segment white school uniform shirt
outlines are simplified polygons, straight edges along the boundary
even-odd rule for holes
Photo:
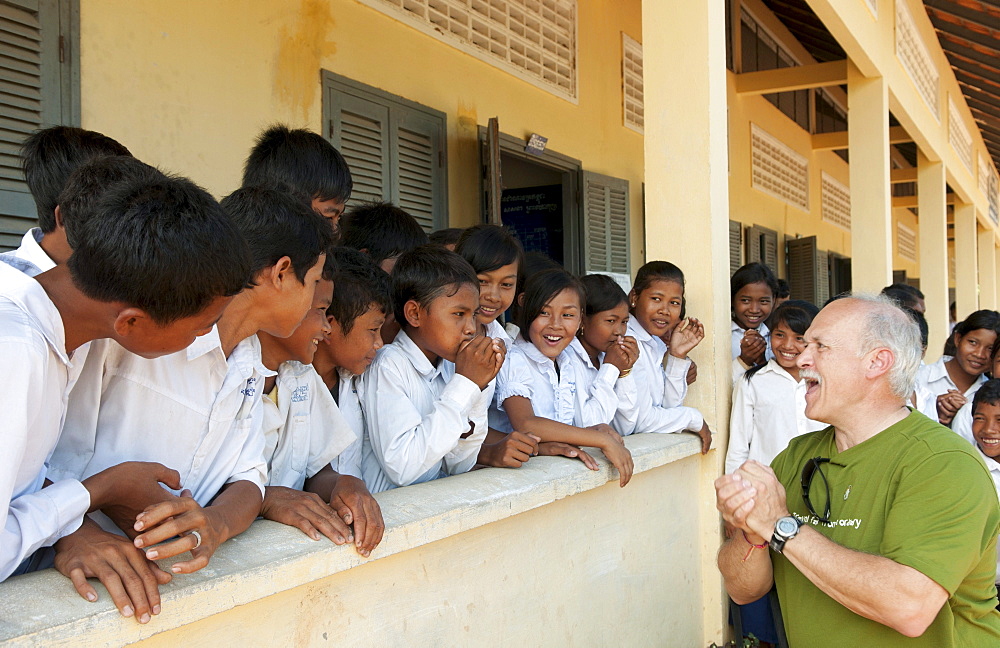
[[[263,403],[264,454],[268,468],[268,486],[279,486],[299,490],[303,489],[305,481],[333,462],[356,438],[356,433],[347,424],[330,392],[312,366],[288,360],[279,366],[275,384],[275,402],[266,394]]]
[[[741,351],[740,343],[746,331],[733,320],[731,323],[731,338],[732,356],[734,360],[740,355]],[[762,323],[758,326],[758,331],[766,342],[765,361],[771,360],[774,356],[771,348],[770,331],[766,324]]]
[[[57,480],[47,488],[42,487],[47,475],[46,464],[59,436],[64,417],[67,387],[72,364],[65,348],[65,332],[60,314],[38,282],[9,265],[0,263],[0,365],[3,369],[0,379],[0,392],[5,400],[0,417],[0,519],[3,523],[0,538],[0,581],[4,580],[38,548],[49,545],[78,528],[90,505],[90,493],[77,479]]]
[[[182,489],[190,489],[199,505],[206,507],[226,484],[247,480],[259,488],[263,497],[267,474],[264,450],[262,391],[265,378],[276,374],[262,365],[259,341],[254,334],[240,342],[226,359],[216,327],[182,351],[152,359],[141,358],[111,343],[100,373],[84,372],[81,380],[101,377],[100,406],[96,421],[67,419],[60,445],[90,454],[80,473],[78,462],[53,460],[52,471],[76,473],[67,476],[87,477],[124,461],[155,461],[179,472]],[[113,528],[104,516],[94,515],[105,528]],[[81,384],[70,395],[74,401]]]
[[[56,264],[41,247],[40,243],[44,235],[39,227],[34,227],[24,234],[20,246],[15,250],[0,254],[0,260],[9,265],[32,277],[54,268]]]
[[[338,368],[337,403],[341,416],[354,433],[356,438],[351,444],[332,461],[332,467],[339,475],[349,475],[363,480],[361,465],[364,434],[366,434],[366,426],[359,396],[360,376],[355,376],[344,369]]]
[[[567,356],[573,365],[573,370],[577,377],[576,424],[582,427],[589,427],[599,423],[612,424],[616,416],[629,421],[637,420],[637,393],[634,379],[631,374],[619,379],[620,370],[613,365],[603,362],[604,353],[600,353],[598,359],[600,366],[595,367],[587,351],[578,338],[574,338],[567,350]]]
[[[797,381],[773,359],[754,374],[749,382],[743,376],[735,383],[733,392],[729,447],[726,457],[726,474],[731,473],[746,461],[751,459],[767,465],[782,451],[787,447],[790,440],[805,433],[823,429],[829,425],[808,418],[805,413],[806,381]]]
[[[668,349],[663,341],[647,332],[635,318],[630,318],[627,332],[637,340],[640,350],[639,357],[633,366],[631,377],[636,387],[636,420],[630,421],[619,413],[615,418],[613,426],[623,436],[634,433],[669,433],[700,430],[704,423],[703,417],[698,410],[682,405],[687,389],[686,375],[691,364],[689,357],[682,360],[667,354]]]
[[[455,364],[440,358],[436,368],[403,330],[392,343],[382,348],[362,378],[359,394],[367,428],[362,455],[362,471],[365,483],[372,493],[431,480],[443,476],[467,472],[474,466],[487,432],[487,401],[479,387],[466,377],[455,373]]]
[[[973,419],[972,408],[973,402],[971,398],[967,403],[960,408],[953,418],[951,425],[951,429],[958,434],[974,445],[977,445],[972,432],[972,425]],[[986,465],[990,465],[989,460]]]
[[[518,338],[515,342],[515,347],[527,360],[531,376],[527,386],[527,398],[531,401],[532,409],[535,415],[553,420],[568,425],[578,425],[578,408],[577,404],[578,376],[568,348],[563,350],[555,361],[545,356],[530,342]],[[556,360],[559,364],[559,371],[556,370]]]
[[[530,399],[530,390],[528,386],[532,378],[532,371],[527,358],[524,354],[515,344],[507,329],[500,325],[498,321],[494,320],[487,326],[487,336],[502,340],[506,348],[506,353],[503,365],[495,380],[495,387],[490,404],[488,418],[490,427],[508,434],[513,430],[503,406],[504,401],[513,396],[521,396]]]
[[[938,421],[938,416],[936,404],[938,396],[947,392],[952,389],[958,389],[950,377],[945,366],[946,361],[952,360],[952,356],[942,356],[939,360],[931,364],[922,366],[917,375],[915,390],[918,396],[917,404],[920,411],[933,420]],[[980,375],[963,395],[970,403],[981,385],[988,379],[985,375]]]

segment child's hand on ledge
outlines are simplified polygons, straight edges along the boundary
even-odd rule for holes
[[[490,444],[483,443],[478,458],[478,463],[488,466],[512,468],[518,468],[526,462],[533,456],[538,453],[539,437],[529,434],[513,431],[498,442]]]
[[[359,553],[367,558],[382,540],[385,526],[379,505],[361,480],[349,475],[340,475],[332,491],[329,506],[345,523],[354,525],[354,542]]]
[[[620,473],[620,486],[624,487],[631,479],[634,467],[630,451],[625,446],[622,437],[610,426],[606,424],[596,424],[590,428],[601,432],[604,438],[603,443],[599,446],[607,458]]]
[[[85,517],[82,526],[75,532],[59,540],[55,545],[55,568],[71,580],[78,593],[87,600],[93,602],[98,600],[98,594],[86,578],[98,578],[106,588],[115,605],[124,617],[134,616],[139,623],[147,623],[152,615],[160,614],[159,585],[169,583],[172,576],[147,559],[142,551],[133,546],[127,538],[106,532],[90,519]]]
[[[599,465],[596,461],[590,454],[576,446],[561,442],[542,442],[538,444],[537,456],[562,456],[570,458],[576,458],[583,462],[587,468],[594,471],[599,470]]]
[[[354,540],[351,529],[319,495],[284,487],[268,486],[265,491],[261,512],[262,517],[297,528],[314,540],[321,540],[321,534],[340,546]]]
[[[706,421],[700,430],[694,432],[700,437],[702,446],[701,453],[706,454],[710,450],[712,441],[712,433]]]
[[[190,551],[194,559],[176,563],[170,568],[173,573],[191,573],[207,566],[211,557],[220,544],[229,537],[226,532],[210,513],[211,507],[203,508],[192,497],[182,497],[149,506],[137,516],[134,528],[140,534],[132,541],[137,548],[149,547],[145,554],[150,561],[172,557]],[[178,538],[161,546],[152,546],[176,537]]]
[[[132,539],[137,535],[133,528],[136,517],[141,511],[153,504],[176,498],[174,494],[163,488],[162,484],[178,491],[181,487],[179,473],[158,463],[130,461],[119,464],[98,473],[84,480],[83,484],[91,494],[91,511],[101,510]]]

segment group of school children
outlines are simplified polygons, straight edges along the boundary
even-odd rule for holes
[[[530,253],[504,227],[488,225],[436,233],[433,244],[411,215],[388,203],[367,203],[344,210],[352,189],[350,170],[339,152],[318,134],[276,126],[261,134],[246,161],[241,186],[219,202],[194,183],[139,161],[124,146],[104,134],[60,126],[33,133],[21,148],[24,176],[37,206],[39,226],[25,234],[19,249],[0,255],[0,387],[4,400],[0,461],[0,579],[54,565],[89,602],[99,599],[91,579],[99,579],[122,614],[145,624],[160,611],[160,585],[207,566],[217,548],[261,517],[297,527],[312,539],[352,545],[368,557],[383,538],[384,524],[375,493],[489,466],[516,468],[538,455],[562,456],[598,471],[592,448],[604,453],[625,487],[634,467],[623,437],[635,433],[695,433],[707,453],[713,435],[699,412],[682,404],[696,372],[687,354],[705,337],[702,324],[684,315],[684,276],[678,267],[658,260],[641,267],[628,294],[606,275],[576,277],[542,254]]]
[[[825,423],[809,419],[805,414],[806,383],[800,376],[796,358],[806,349],[805,333],[820,309],[806,301],[789,299],[788,286],[764,264],[752,263],[740,268],[731,277],[733,377],[734,381],[726,473],[735,472],[747,459],[769,465],[794,437],[828,427]],[[921,365],[911,396],[910,406],[955,431],[979,449],[1000,493],[1000,312],[980,309],[952,326],[942,357],[934,363]],[[924,353],[927,347],[928,332],[923,293],[909,284],[892,284],[881,291],[911,316],[920,328]],[[764,642],[777,643],[777,636],[767,598],[740,607],[742,628]]]

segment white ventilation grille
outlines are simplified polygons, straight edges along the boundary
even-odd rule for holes
[[[989,214],[994,223],[1000,223],[1000,180],[996,174],[991,174],[989,180],[989,185],[987,194],[989,205]]]
[[[809,211],[808,190],[808,163],[807,159],[756,125],[751,123],[752,153],[752,186],[757,189],[804,211]]]
[[[939,109],[938,92],[939,74],[934,65],[928,49],[921,39],[919,32],[905,0],[896,0],[896,54],[901,64],[907,72],[923,99],[930,108],[935,119],[939,119]]]
[[[420,30],[555,94],[573,100],[577,98],[577,43],[577,0],[361,0],[364,4],[413,26]]]
[[[984,196],[988,196],[990,175],[992,175],[992,171],[986,155],[980,153],[978,161],[978,185],[979,189]]]
[[[821,211],[823,220],[834,224],[850,232],[851,224],[850,188],[845,185],[823,171],[821,179]]]
[[[917,261],[917,236],[915,231],[902,223],[897,223],[897,252],[900,257],[915,262]]]
[[[962,119],[959,111],[954,101],[949,98],[949,120],[948,124],[949,140],[952,147],[960,159],[970,172],[973,172],[972,153],[972,141],[971,136]]]
[[[644,133],[643,65],[643,54],[642,45],[622,32],[622,67],[623,89],[623,105],[624,125],[629,128],[639,133]]]
[[[878,4],[877,0],[867,0],[867,4],[873,15],[877,18],[878,14]]]

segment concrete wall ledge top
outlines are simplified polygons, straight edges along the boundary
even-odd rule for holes
[[[162,613],[145,626],[120,616],[103,587],[92,578],[101,598],[93,604],[78,596],[68,579],[51,569],[10,579],[0,585],[0,642],[7,646],[27,645],[70,646],[84,641],[90,646],[124,645],[334,574],[366,562],[351,546],[336,546],[324,538],[316,543],[295,528],[259,519],[244,533],[221,546],[208,567],[194,574],[177,576],[161,589]],[[388,491],[377,495],[387,525],[383,541],[368,560],[376,560],[512,516],[578,493],[601,487],[619,478],[599,450],[591,451],[602,467],[597,471],[589,471],[579,461],[558,457],[536,457],[519,469],[489,468],[405,488]],[[641,435],[626,436],[625,442],[632,453],[636,474],[697,454],[701,446],[695,434]],[[159,562],[165,567],[174,560]]]

